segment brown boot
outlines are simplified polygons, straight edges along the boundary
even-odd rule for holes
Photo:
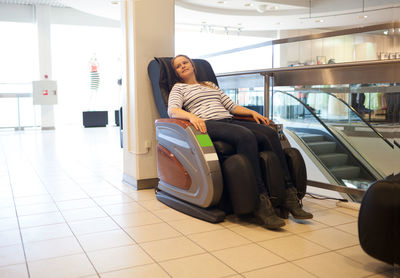
[[[254,213],[256,218],[260,224],[269,229],[277,229],[285,225],[285,221],[277,216],[271,203],[268,196],[264,193],[263,193],[259,195],[259,202],[258,207]]]
[[[294,218],[299,219],[312,219],[313,215],[310,213],[303,210],[301,202],[297,196],[297,191],[295,187],[290,187],[286,189],[286,196],[285,201],[283,205],[284,206],[280,208],[280,212],[278,212],[278,215],[283,218],[287,219],[288,217],[289,211],[293,216]]]

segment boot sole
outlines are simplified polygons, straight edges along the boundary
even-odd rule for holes
[[[273,226],[269,226],[264,223],[265,222],[260,219],[256,217],[256,223],[257,223],[261,226],[268,229],[272,229],[275,230],[280,228],[286,225],[286,223],[285,222],[279,225]]]
[[[276,230],[286,225],[286,223],[282,224],[284,225],[273,226],[269,226],[264,224],[263,227],[268,229],[275,230]]]
[[[312,219],[313,217],[314,216],[308,217],[297,217],[292,214],[293,218],[303,220]]]

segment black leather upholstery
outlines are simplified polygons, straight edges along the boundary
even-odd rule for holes
[[[148,69],[150,77],[152,75],[151,82],[158,82],[158,84],[152,84],[153,89],[156,88],[153,92],[157,107],[159,111],[161,118],[168,118],[167,110],[168,100],[169,94],[171,90],[175,83],[179,82],[179,81],[171,65],[172,58],[168,57],[160,57],[150,62]],[[214,72],[211,66],[207,61],[199,59],[192,59],[195,64],[196,72],[196,76],[198,81],[210,81],[218,85],[218,83]]]
[[[161,118],[168,118],[167,109],[169,93],[175,83],[179,82],[171,65],[172,58],[168,57],[160,57],[150,62],[148,69],[151,79],[153,90],[154,98]],[[210,81],[217,85],[219,85],[214,72],[210,64],[206,60],[198,59],[193,59],[196,70],[196,76],[199,81]],[[229,144],[221,141],[212,142],[218,154],[221,158],[225,158],[236,153],[235,148]]]
[[[371,185],[366,192],[361,203],[358,220],[358,229],[360,245],[366,253],[375,258],[390,264],[400,264],[400,174],[398,177],[394,176],[390,177],[385,180],[378,181]]]

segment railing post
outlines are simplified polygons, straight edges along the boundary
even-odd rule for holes
[[[269,117],[269,91],[270,83],[269,76],[268,74],[264,74],[264,116]]]

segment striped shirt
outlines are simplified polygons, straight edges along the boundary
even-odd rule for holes
[[[194,84],[176,83],[170,93],[168,103],[168,115],[171,116],[171,108],[181,108],[191,113],[204,120],[217,120],[221,119],[232,118],[232,114],[236,104],[219,88],[213,83],[209,81],[205,82],[208,86],[200,84]]]

